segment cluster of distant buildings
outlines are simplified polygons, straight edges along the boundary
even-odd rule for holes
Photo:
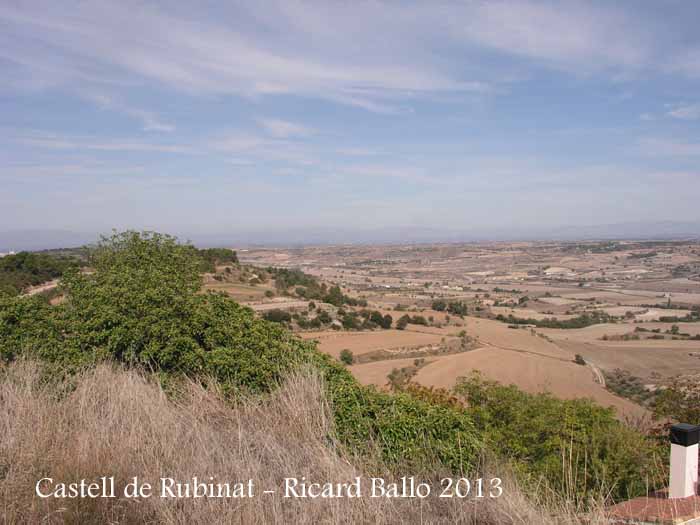
[[[10,251],[8,252],[0,252],[0,258],[9,255],[13,255],[17,253],[14,251]]]

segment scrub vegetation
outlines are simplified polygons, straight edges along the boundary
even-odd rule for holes
[[[192,506],[152,502],[137,510],[122,502],[74,502],[57,514],[57,507],[16,496],[18,486],[46,471],[78,479],[109,471],[122,476],[141,470],[154,476],[164,469],[186,476],[226,466],[225,472],[245,472],[277,480],[286,473],[309,473],[340,478],[353,471],[396,478],[408,472],[428,481],[445,476],[475,476],[496,464],[513,490],[500,501],[475,504],[432,501],[428,510],[438,521],[476,523],[530,523],[534,512],[544,524],[555,514],[565,521],[607,499],[618,500],[643,493],[664,479],[656,440],[618,422],[612,411],[587,400],[562,401],[546,394],[534,395],[473,376],[460,380],[454,390],[424,389],[400,380],[392,393],[361,385],[344,365],[316,349],[316,343],[300,339],[278,322],[265,320],[221,292],[201,293],[203,253],[168,235],[127,231],[102,240],[89,254],[90,273],[71,266],[63,270],[60,286],[63,300],[53,305],[41,296],[4,297],[0,301],[1,408],[0,463],[10,469],[0,481],[0,492],[18,517],[26,504],[32,517],[83,522],[128,521],[139,511],[157,521],[204,523],[223,510],[215,502]],[[259,508],[260,503],[250,502],[240,522],[261,522],[271,518],[295,521],[362,521],[395,522],[397,513],[408,512],[404,503],[358,502],[322,505],[308,513],[298,506]],[[275,271],[280,291],[297,285],[318,291],[301,273]],[[18,461],[17,443],[32,443]],[[269,444],[262,455],[252,451],[260,442]],[[324,300],[338,292],[326,288]]]

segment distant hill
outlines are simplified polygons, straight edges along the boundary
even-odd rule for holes
[[[531,228],[518,226],[490,228],[466,227],[461,229],[457,224],[441,227],[408,226],[378,227],[370,229],[336,228],[331,227],[275,229],[205,233],[177,232],[180,238],[190,240],[200,247],[211,247],[269,245],[285,246],[323,244],[357,244],[455,242],[541,240],[599,240],[622,239],[669,239],[700,238],[700,222],[656,221],[580,226],[565,226],[550,228]],[[0,232],[0,252],[47,249],[78,246],[95,241],[100,237],[97,232],[77,232],[66,230],[30,229]]]
[[[570,240],[673,239],[700,238],[700,222],[661,221],[582,226],[568,226],[538,229],[516,226],[505,228],[484,228],[468,227],[461,229],[455,225],[440,227],[409,226],[391,227],[380,227],[369,229],[335,228],[302,228],[207,234],[181,235],[201,246],[251,246],[260,245],[283,246],[325,244],[366,244],[501,241],[544,240]]]
[[[95,233],[82,233],[65,230],[39,229],[29,229],[25,230],[17,230],[0,232],[0,253],[6,253],[10,251],[37,250],[61,248],[82,246],[84,244],[96,241],[99,236]]]

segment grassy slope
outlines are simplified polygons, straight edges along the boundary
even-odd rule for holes
[[[290,376],[274,394],[264,400],[249,398],[233,408],[214,391],[191,383],[183,385],[174,403],[156,384],[136,372],[101,366],[81,375],[69,385],[48,386],[40,378],[36,363],[19,362],[4,370],[0,382],[0,465],[4,466],[0,484],[3,520],[7,523],[179,523],[198,524],[221,523],[381,523],[412,522],[493,524],[582,523],[573,508],[562,506],[543,508],[524,496],[512,482],[504,480],[505,494],[501,499],[489,500],[428,498],[424,500],[371,498],[308,500],[261,495],[262,488],[280,488],[284,476],[306,476],[308,480],[342,482],[369,475],[390,476],[390,470],[379,459],[346,457],[330,438],[333,419],[321,377],[310,368]],[[161,475],[187,481],[194,475],[205,478],[216,475],[218,482],[253,479],[258,489],[256,498],[236,500],[176,500],[154,497],[137,501],[122,499],[38,499],[32,492],[37,480],[47,475],[66,482],[109,475],[115,476],[118,489],[135,474],[156,486]],[[587,523],[603,523],[601,514],[595,512]],[[432,471],[425,476],[438,480],[440,473]],[[492,469],[503,476],[503,468]]]

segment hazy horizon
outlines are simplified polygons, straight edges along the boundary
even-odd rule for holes
[[[554,228],[548,230],[506,229],[450,230],[424,227],[416,228],[411,226],[367,229],[336,228],[290,229],[206,232],[201,233],[153,228],[144,229],[176,236],[181,242],[190,242],[201,247],[283,247],[343,244],[364,245],[466,243],[493,242],[572,242],[624,240],[628,241],[700,239],[700,223],[670,222],[575,226]],[[114,229],[83,231],[22,229],[13,231],[0,231],[0,253],[11,251],[69,248],[97,242],[101,236],[110,235]]]
[[[67,7],[53,2],[0,4],[0,114],[0,232],[61,230],[96,233],[116,228],[152,229],[191,236],[256,234],[270,239],[286,231],[296,239],[320,229],[344,237],[387,230],[444,231],[455,235],[535,237],[562,232],[613,225],[678,223],[690,226],[700,224],[700,32],[700,5],[682,2],[570,2],[498,1],[370,3],[290,2],[280,0],[262,4],[89,2]]]

